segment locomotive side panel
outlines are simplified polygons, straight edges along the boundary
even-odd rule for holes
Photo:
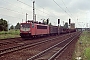
[[[32,37],[34,35],[36,35],[36,24],[32,23],[31,26],[31,33]]]
[[[49,26],[47,25],[37,25],[36,28],[36,35],[40,35],[49,34]]]

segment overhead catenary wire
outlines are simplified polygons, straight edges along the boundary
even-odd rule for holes
[[[53,19],[57,19],[57,17],[56,16],[52,16],[53,15],[52,13],[54,12],[51,13],[50,11],[48,11],[49,13],[47,13],[45,11],[47,11],[46,9],[44,9],[45,11],[42,11],[42,10],[35,8],[37,11],[43,12],[44,14],[48,15],[48,18],[53,17]],[[21,1],[21,0],[16,0],[25,5],[26,5],[32,8],[33,7]],[[6,8],[8,10],[12,11],[17,13],[20,13],[21,12],[15,11],[11,9],[8,9]],[[36,14],[40,16],[40,14]],[[9,4],[13,5],[12,3]],[[16,5],[14,5],[15,7]],[[39,5],[40,7],[42,7]],[[23,15],[25,15],[24,13]],[[29,13],[28,13],[30,15]],[[17,6],[18,7],[18,6]],[[21,9],[22,9],[22,8]],[[21,13],[22,14],[22,13]],[[49,14],[50,13],[50,14]],[[52,15],[51,14],[52,14]],[[38,17],[38,16],[37,16]]]
[[[10,16],[11,15],[1,14],[0,12],[0,15],[11,17],[17,19],[22,19],[20,17]]]
[[[55,16],[51,16],[56,18],[58,17],[55,17],[56,15],[54,13],[47,10],[38,4],[36,3],[34,3],[43,9],[43,14],[45,10],[46,11],[54,15],[55,15]],[[32,1],[34,0],[30,0]]]
[[[52,17],[57,19],[58,18],[49,14],[50,13],[52,12],[48,11],[49,13],[44,12],[47,11],[44,7],[43,10],[45,11],[40,10],[36,8],[35,7],[36,10],[44,13],[45,14],[49,16],[48,18]],[[4,7],[0,7],[2,8],[16,13],[20,14],[25,15],[25,13],[27,13],[26,11],[24,14],[24,12],[19,11],[21,12],[8,8]],[[11,3],[12,2],[3,0],[5,4],[6,3],[10,3],[8,4],[11,5],[15,7],[18,7],[23,10],[25,8],[23,8]],[[20,1],[18,2],[22,3],[32,8],[33,7],[19,0],[16,1]],[[40,16],[42,15],[38,14],[36,14]],[[41,7],[40,4],[39,6]],[[29,13],[29,15],[30,15],[30,14]]]
[[[56,18],[55,16],[51,16],[51,15],[45,12],[43,12],[43,11],[36,8],[35,9],[48,15],[49,16]],[[20,1],[18,2],[22,3],[30,7],[33,7],[19,0],[16,1]]]
[[[7,10],[8,13],[10,13],[10,14],[6,14],[2,12],[0,13],[1,14],[1,16],[6,16],[10,18],[14,18],[14,19],[24,19],[24,18],[20,18],[21,16],[24,16],[25,14],[25,13],[17,10],[14,10],[15,9],[9,8],[2,5],[2,6],[0,6],[0,9],[2,9],[6,11]],[[9,3],[9,5],[16,6],[16,7],[19,7],[14,4],[13,4],[4,0],[3,1],[5,4],[8,4]],[[16,16],[16,15],[19,15],[19,16]],[[15,14],[17,14],[15,15]],[[22,9],[22,8],[21,8]],[[20,15],[19,14],[20,14]]]
[[[66,10],[65,10],[54,0],[53,0],[56,5],[65,12],[68,16],[72,18],[73,17],[69,15]]]
[[[14,4],[9,1],[7,1],[3,0],[3,1],[5,4],[9,4],[11,6],[15,7],[19,7],[19,9],[22,9],[20,10],[15,10],[11,8],[8,8],[4,6],[1,6],[0,9],[4,9],[10,11],[8,12],[13,12],[18,15],[19,13],[21,17],[22,14],[22,16],[26,16],[24,15],[28,12],[26,11],[26,12],[20,11],[22,10],[26,9],[25,10],[27,9],[20,7]],[[29,10],[28,10],[29,13],[31,11]],[[29,16],[32,16],[30,13]]]
[[[10,8],[8,8],[4,6],[0,6],[0,9],[8,10],[8,11],[16,13],[22,15],[24,15],[24,12],[20,12],[12,9]],[[4,0],[3,0],[5,4],[6,3],[8,3]],[[9,4],[10,4],[10,3],[9,2]]]
[[[30,7],[33,7],[19,0],[16,1],[20,1],[18,2],[22,3]]]
[[[70,13],[70,11],[66,5],[63,0],[61,0],[65,7],[68,11],[71,16],[72,16],[74,15]]]
[[[22,8],[22,7],[12,3],[9,1],[2,0],[5,2],[7,3],[5,4],[10,3],[8,4],[14,6],[12,7],[17,7],[23,10],[28,10],[24,8]]]
[[[0,8],[8,10],[16,13],[24,15],[23,14],[25,13],[21,13],[17,11],[7,8],[3,7],[0,7]]]

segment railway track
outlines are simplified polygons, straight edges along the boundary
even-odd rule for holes
[[[12,45],[16,44],[17,44],[17,45],[22,43],[20,42],[27,42],[29,40],[39,40],[44,38],[33,39],[23,39],[20,37],[16,38],[12,38],[4,39],[0,39],[0,46],[4,46],[5,47],[6,46],[7,48],[7,45],[11,45],[12,43]],[[45,38],[47,37],[43,37]],[[53,35],[53,37],[54,37],[54,36]]]
[[[24,41],[19,37],[15,38],[11,38],[5,39],[0,39],[0,46],[5,45],[16,43],[18,43]]]
[[[8,49],[4,49],[0,51],[0,55],[1,56],[0,59],[2,59],[2,60],[4,59],[5,60],[6,59],[6,60],[26,60],[27,59],[27,60],[30,59],[31,57],[41,52],[42,51],[46,50],[48,48],[56,44],[61,41],[65,40],[67,38],[71,36],[74,36],[74,34],[76,34],[76,32],[74,33],[67,34],[62,36],[57,36],[52,38],[52,37],[50,38],[43,39],[43,41],[41,40],[37,42],[34,42],[32,44],[26,43],[26,44],[22,44],[23,45],[17,46],[15,48],[11,47],[10,49],[9,48]],[[37,60],[42,57],[40,57],[36,59]],[[55,49],[57,50],[58,48]],[[77,32],[78,33],[78,32]],[[33,40],[32,40],[33,41]],[[47,54],[47,53],[46,53]],[[42,55],[42,54],[41,54]],[[30,57],[30,58],[29,58]],[[32,59],[33,60],[33,59]]]
[[[52,38],[50,37],[43,37],[45,38],[32,39],[25,40],[21,38],[15,38],[11,39],[7,40],[9,39],[1,40],[0,43],[0,50],[7,49],[13,47],[19,46],[30,43],[31,44],[35,42],[37,42],[45,39],[46,38]],[[54,35],[53,37],[55,37]]]
[[[52,46],[41,52],[27,59],[28,60],[57,60],[58,56],[57,58],[58,54],[59,56],[63,54],[62,53],[66,50],[68,45],[71,43],[72,43],[72,41],[80,35],[80,33],[75,36],[74,34],[74,36],[70,36],[70,37],[64,40],[63,41],[56,44]]]
[[[25,44],[23,44],[16,46],[3,49],[0,49],[0,55],[2,55],[12,52],[16,51],[27,48],[33,46],[37,45],[50,41],[54,40],[61,37],[66,36],[64,35],[62,36],[50,39],[45,40],[47,39],[45,39],[42,41],[37,42],[33,44],[29,43]],[[67,33],[67,35],[68,35],[68,34]]]

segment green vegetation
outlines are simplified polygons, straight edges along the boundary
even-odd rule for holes
[[[68,28],[68,23],[66,22],[64,26],[64,28]]]
[[[20,29],[20,23],[17,23],[15,27],[15,29]]]
[[[90,60],[90,48],[86,48],[84,53],[88,60]]]
[[[76,59],[74,58],[81,57],[82,59],[83,60],[90,60],[90,32],[88,31],[86,31],[82,33],[76,45],[76,48],[75,53],[73,59],[74,60]]]
[[[8,27],[8,24],[6,20],[3,20],[1,17],[0,22],[0,31],[7,31]]]
[[[10,38],[19,37],[21,36],[19,36],[20,32],[19,30],[11,30],[9,31],[1,31],[0,34],[0,39]]]
[[[20,29],[20,23],[17,23],[16,26],[11,25],[10,29]]]
[[[11,25],[11,28],[10,26],[9,31],[7,31],[8,29],[8,25],[7,21],[1,18],[0,21],[0,39],[10,38],[19,37],[20,31],[19,32],[20,27],[20,23],[17,23],[16,26]],[[16,31],[16,29],[17,29],[17,30]]]
[[[14,27],[15,26],[11,25],[10,29],[14,29]]]

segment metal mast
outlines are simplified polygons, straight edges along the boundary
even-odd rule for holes
[[[26,12],[26,24],[27,22],[27,16],[28,14]]]
[[[33,1],[33,21],[35,21],[35,9],[34,5],[35,1]]]

